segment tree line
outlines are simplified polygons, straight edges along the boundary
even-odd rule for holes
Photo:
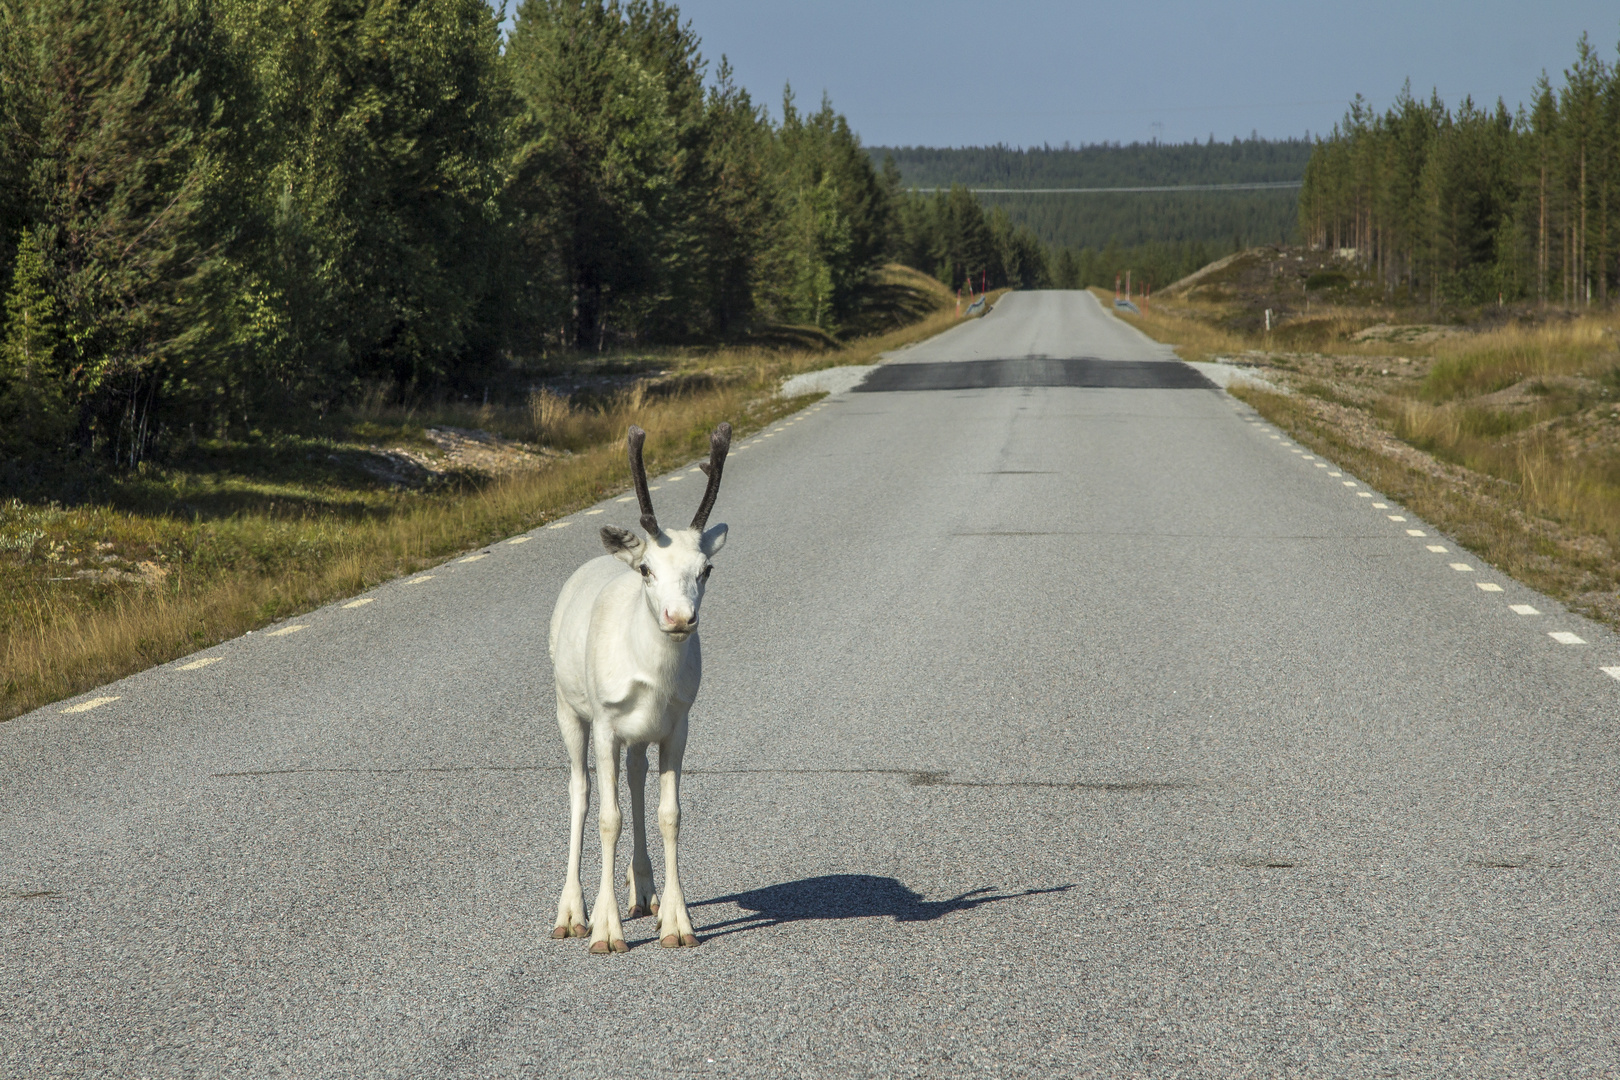
[[[1308,139],[1214,141],[1179,144],[1145,143],[1050,147],[872,148],[874,162],[892,156],[908,188],[941,188],[958,183],[969,187],[1048,188],[1162,186],[1299,181],[1314,146]],[[1161,261],[1171,249],[1216,248],[1286,242],[1293,237],[1297,216],[1297,194],[1293,189],[1217,192],[1045,194],[1041,195],[980,194],[986,205],[1003,210],[1013,224],[1027,226],[1054,255],[1069,248],[1076,264],[1096,261],[1112,245],[1144,257],[1149,245]]]
[[[133,465],[169,439],[220,436],[338,407],[368,381],[419,391],[466,383],[521,360],[557,352],[722,337],[764,320],[835,328],[855,309],[872,269],[894,248],[893,193],[830,102],[806,111],[786,93],[779,122],[734,83],[724,60],[711,72],[692,27],[662,0],[523,0],[507,37],[483,0],[0,0],[0,266],[5,308],[0,353],[0,452],[70,447]]]
[[[1315,247],[1348,248],[1388,292],[1436,305],[1522,300],[1578,306],[1607,303],[1616,285],[1620,250],[1620,65],[1604,61],[1584,34],[1577,44],[1575,61],[1556,88],[1544,72],[1534,85],[1531,105],[1510,111],[1500,99],[1492,109],[1466,98],[1453,110],[1435,95],[1420,100],[1406,87],[1389,110],[1380,115],[1358,97],[1331,134],[1315,143],[1298,208],[1300,233]]]

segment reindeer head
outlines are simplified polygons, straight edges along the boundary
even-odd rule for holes
[[[729,450],[731,427],[723,421],[711,434],[711,461],[699,467],[709,476],[706,492],[689,528],[667,532],[661,529],[654,514],[641,452],[646,433],[638,426],[630,426],[628,442],[630,465],[647,540],[626,529],[608,525],[600,530],[605,549],[642,575],[643,596],[660,629],[675,641],[683,641],[697,629],[699,608],[712,566],[708,560],[726,543],[727,525],[705,526],[719,489],[724,461]]]

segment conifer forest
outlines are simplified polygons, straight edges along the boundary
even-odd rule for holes
[[[1406,88],[1382,115],[1358,98],[1329,136],[1317,142],[1305,170],[1298,208],[1300,237],[1313,246],[1346,249],[1390,294],[1429,304],[1494,304],[1525,300],[1571,306],[1607,305],[1616,289],[1620,250],[1620,65],[1604,59],[1583,34],[1573,63],[1556,84],[1544,73],[1534,82],[1528,103],[1511,110],[1502,100],[1490,107],[1465,98],[1453,109],[1432,93],[1426,100]]]

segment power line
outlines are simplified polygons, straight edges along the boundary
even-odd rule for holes
[[[1302,187],[1303,181],[1276,181],[1270,182],[1159,186],[1015,189],[1011,188],[989,188],[971,187],[966,190],[974,194],[1073,194],[1175,192],[1272,190],[1296,189]],[[908,190],[918,193],[934,193],[950,189],[934,187],[916,187]]]

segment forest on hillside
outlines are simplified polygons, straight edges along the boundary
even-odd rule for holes
[[[1298,204],[1300,234],[1315,247],[1349,248],[1389,294],[1430,303],[1488,303],[1524,300],[1578,306],[1608,303],[1620,281],[1620,62],[1604,60],[1583,34],[1573,62],[1557,85],[1544,73],[1533,85],[1530,107],[1483,106],[1467,98],[1451,109],[1436,94],[1422,100],[1406,89],[1382,115],[1358,98],[1333,132],[1314,146]]]
[[[1046,253],[1047,281],[1062,288],[1112,284],[1115,275],[1131,269],[1137,282],[1167,284],[1234,250],[1257,244],[1290,242],[1295,236],[1298,214],[1296,189],[1271,190],[1103,193],[1026,195],[977,192],[974,196],[1005,232],[1027,231]],[[1299,181],[1313,146],[1305,139],[1265,140],[1254,139],[1172,145],[1152,143],[1020,148],[1003,146],[954,148],[876,147],[869,149],[874,161],[890,162],[905,200],[941,200],[953,186],[1026,188],[1164,186]]]
[[[892,158],[905,188],[991,187],[1034,188],[1161,186],[1300,181],[1313,144],[1305,139],[1271,140],[1255,139],[1183,144],[1136,143],[1054,147],[870,148],[874,161]],[[1013,224],[1028,226],[1049,249],[1100,252],[1111,244],[1127,249],[1202,246],[1225,251],[1241,245],[1286,242],[1293,237],[1297,219],[1296,190],[1285,189],[1225,192],[1148,192],[1022,195],[979,193],[985,206],[1004,210]]]

